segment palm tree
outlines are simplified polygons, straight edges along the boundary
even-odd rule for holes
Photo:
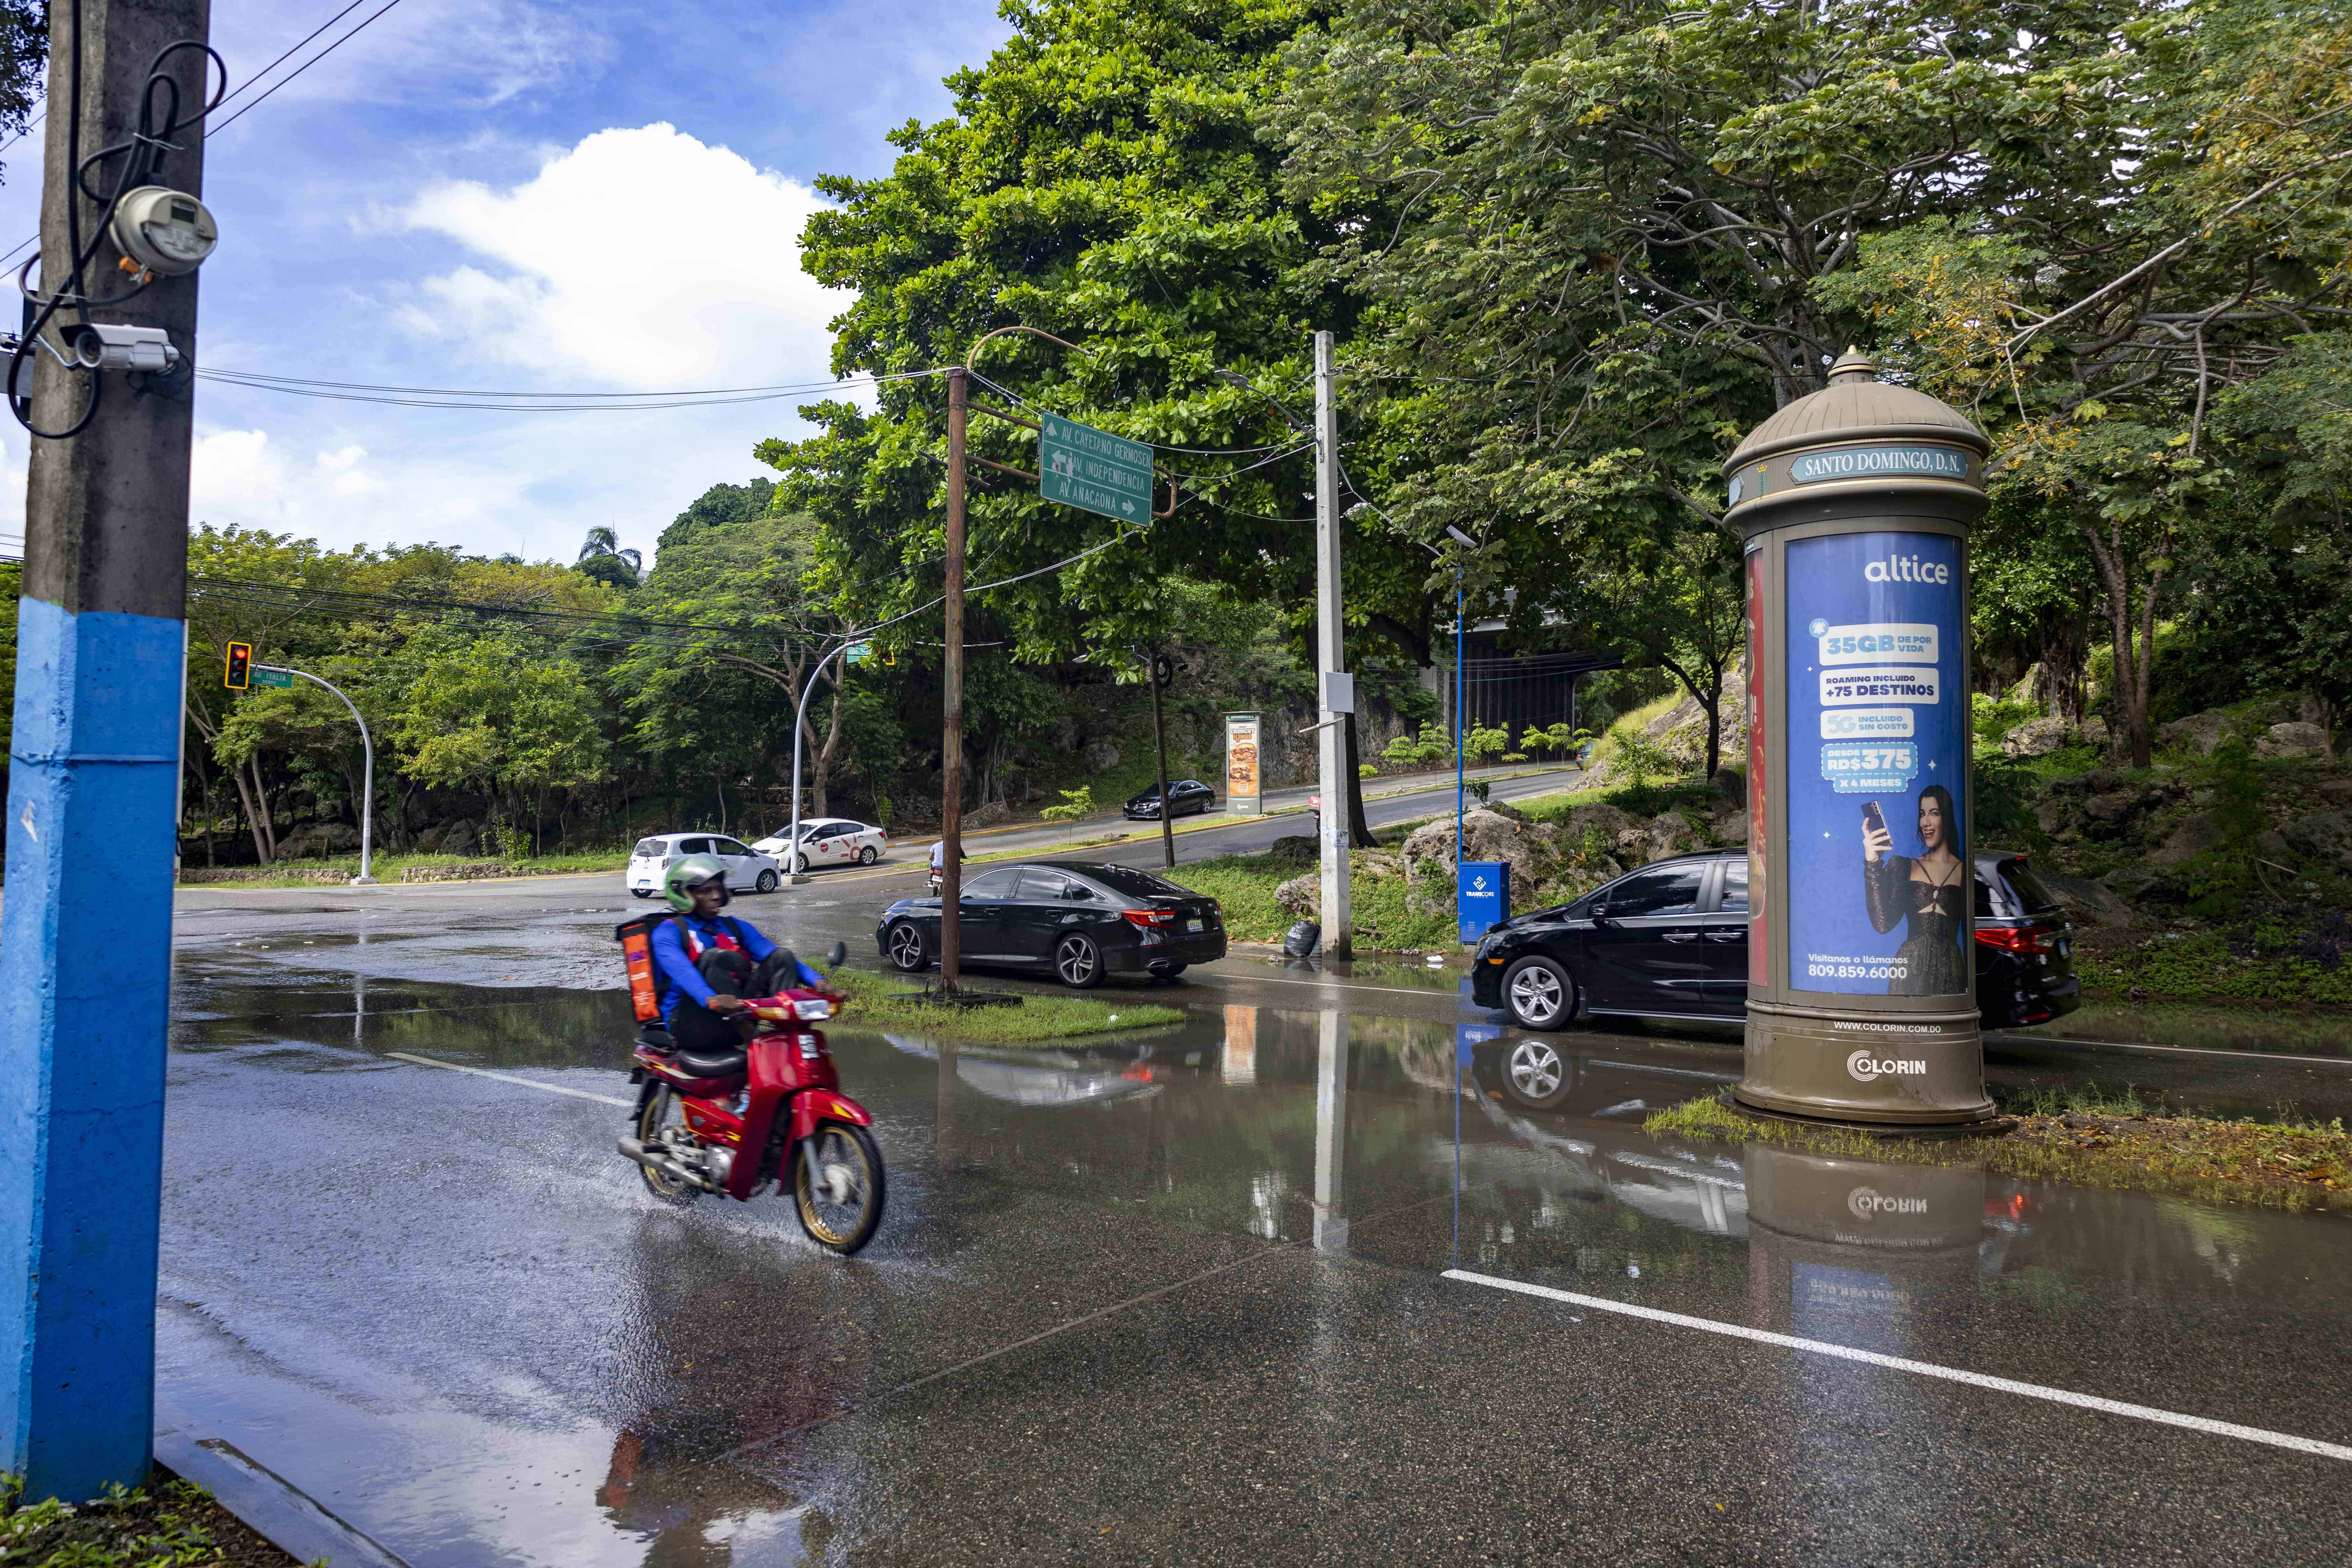
[[[622,588],[635,588],[638,584],[643,554],[636,548],[620,549],[616,531],[605,525],[590,529],[574,567],[593,579]]]

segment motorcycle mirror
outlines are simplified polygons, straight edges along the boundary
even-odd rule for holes
[[[837,940],[828,954],[827,966],[829,971],[837,970],[845,964],[848,956],[845,942]]]

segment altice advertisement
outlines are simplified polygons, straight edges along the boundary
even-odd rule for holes
[[[1967,796],[1969,696],[1961,669],[1965,634],[1961,541],[1947,535],[1885,531],[1795,540],[1787,546],[1788,670],[1785,729],[1790,906],[1789,985],[1793,989],[1857,994],[1944,995],[1966,993],[1972,885],[1961,814]]]

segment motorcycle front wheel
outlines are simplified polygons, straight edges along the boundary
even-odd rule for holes
[[[865,1128],[829,1121],[819,1124],[815,1133],[793,1151],[795,1210],[807,1235],[821,1246],[845,1257],[856,1253],[872,1238],[882,1216],[885,1194],[885,1171],[877,1145]]]

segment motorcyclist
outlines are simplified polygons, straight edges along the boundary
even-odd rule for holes
[[[766,996],[791,986],[824,990],[823,978],[747,923],[718,912],[730,900],[723,861],[708,854],[688,857],[669,867],[664,879],[664,899],[678,914],[654,928],[649,944],[656,969],[666,989],[662,1018],[677,1048],[701,1052],[733,1050],[742,1043],[734,1016],[745,1009],[744,996]]]

